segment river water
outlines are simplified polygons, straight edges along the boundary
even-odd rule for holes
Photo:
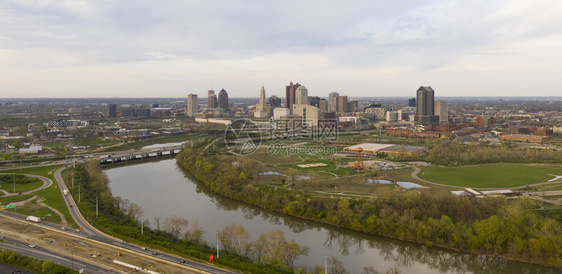
[[[560,273],[559,270],[530,264],[516,262],[479,255],[456,252],[438,248],[431,248],[421,245],[351,231],[266,211],[259,208],[224,198],[209,191],[206,187],[187,178],[177,166],[174,159],[112,168],[105,171],[110,180],[110,186],[114,196],[120,196],[140,205],[144,210],[144,215],[151,223],[150,227],[155,227],[154,217],[161,217],[161,224],[165,217],[172,215],[180,216],[192,221],[197,220],[204,229],[204,239],[209,245],[216,246],[216,233],[232,222],[242,224],[250,233],[253,242],[262,233],[272,230],[282,230],[288,240],[294,238],[299,244],[310,247],[309,256],[299,258],[294,265],[311,268],[317,265],[323,266],[325,257],[335,257],[344,264],[346,270],[352,273],[361,273],[365,267],[371,267],[379,272],[385,273],[390,267],[396,267],[403,273]]]

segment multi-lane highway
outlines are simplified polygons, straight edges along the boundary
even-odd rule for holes
[[[31,247],[28,243],[9,237],[3,236],[2,249],[15,250],[20,254],[26,256],[36,258],[47,261],[70,268],[79,270],[82,269],[86,269],[88,273],[119,273],[107,268],[82,260],[78,257],[69,256],[62,254],[55,254],[51,251],[40,246]]]
[[[63,196],[68,207],[72,217],[81,228],[81,232],[74,232],[90,238],[90,239],[113,245],[136,253],[154,257],[154,259],[163,260],[172,263],[189,267],[195,270],[211,273],[236,273],[231,271],[218,268],[208,264],[190,260],[173,255],[156,251],[157,255],[153,255],[154,250],[141,250],[141,247],[133,244],[131,244],[105,234],[93,227],[83,218],[70,194],[69,195]],[[62,190],[66,188],[61,173],[66,168],[61,168],[55,172],[55,178],[61,190],[61,196],[62,194]]]
[[[114,246],[118,249],[124,249],[137,254],[140,256],[148,257],[153,260],[190,268],[195,272],[220,273],[237,273],[219,268],[212,265],[187,259],[158,251],[146,249],[142,250],[140,246],[128,243],[103,233],[92,226],[86,221],[79,211],[70,193],[63,195],[63,191],[66,187],[62,175],[63,167],[55,172],[55,178],[70,214],[76,223],[80,226],[79,230],[69,228],[65,228],[64,233],[72,234],[76,236],[85,237],[91,240]],[[23,242],[16,242],[16,244],[9,246],[25,255],[40,258],[54,262],[60,262],[66,266],[67,256],[63,254],[53,254],[53,252],[39,247],[31,248]],[[63,232],[61,225],[45,222],[34,224]],[[27,217],[7,211],[0,211],[0,215],[5,215],[23,221]],[[44,181],[43,185],[40,189],[48,188],[53,183],[50,179],[40,176],[33,176]],[[92,265],[87,265],[91,273],[108,273],[108,270],[101,267],[96,268],[100,271],[92,271]],[[116,152],[115,155],[125,155],[132,152],[126,151]],[[36,189],[28,193],[31,193],[40,190]],[[84,267],[88,264],[84,262]],[[74,269],[79,269],[75,265]]]

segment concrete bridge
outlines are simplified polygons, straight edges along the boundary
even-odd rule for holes
[[[173,146],[171,147],[154,148],[152,149],[138,150],[122,151],[118,153],[108,153],[107,155],[103,155],[99,157],[99,161],[101,165],[105,165],[109,164],[113,165],[117,163],[127,163],[130,161],[144,161],[145,159],[154,158],[168,157],[173,158],[176,154],[180,152],[182,148],[181,146]]]

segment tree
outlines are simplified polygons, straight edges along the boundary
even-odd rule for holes
[[[290,168],[289,168],[286,173],[287,177],[292,185],[294,185],[295,184],[298,173],[298,171],[294,169]]]
[[[155,221],[157,228],[155,229],[160,230],[160,221],[161,217],[157,216],[158,217],[154,217],[154,221]]]
[[[143,208],[139,205],[135,203],[131,203],[129,207],[128,212],[127,214],[132,218],[137,221],[141,218],[144,213],[144,212]]]
[[[162,225],[163,226],[163,230],[171,234],[176,237],[180,236],[183,229],[188,226],[189,223],[188,220],[182,217],[179,217],[175,215],[171,215],[171,216],[165,218]]]
[[[199,224],[197,219],[193,221],[192,221],[189,229],[186,230],[184,234],[184,239],[197,243],[201,243],[204,231],[203,227]]]
[[[345,274],[349,273],[345,268],[343,262],[339,261],[336,257],[330,257],[332,258],[328,258],[328,269],[329,269],[328,273],[337,274]]]
[[[236,252],[241,255],[245,253],[249,244],[250,237],[248,232],[243,225],[233,222],[226,226],[221,232],[220,236],[220,240],[225,250],[227,250]]]

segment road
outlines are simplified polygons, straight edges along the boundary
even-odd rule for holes
[[[36,258],[47,261],[73,269],[79,270],[80,269],[87,269],[89,273],[120,273],[104,267],[91,263],[82,260],[78,257],[68,256],[61,254],[55,254],[49,250],[39,246],[33,247],[35,248],[29,247],[29,243],[12,238],[3,236],[2,248],[16,251],[20,254],[26,256]]]
[[[88,237],[93,240],[120,247],[136,253],[157,258],[178,265],[182,265],[201,271],[209,273],[226,273],[231,274],[237,272],[234,272],[218,268],[210,265],[169,254],[157,251],[158,255],[155,256],[152,254],[153,250],[148,250],[144,251],[140,249],[142,247],[128,243],[103,233],[92,226],[83,218],[70,194],[69,195],[63,196],[72,217],[81,228],[80,234]],[[61,174],[65,168],[61,168],[55,172],[55,178],[61,190],[61,196],[62,194],[62,189],[65,189],[64,181]],[[184,261],[184,263],[180,263],[180,261]]]
[[[30,194],[34,192],[39,191],[43,189],[45,189],[49,187],[53,184],[52,180],[49,179],[45,177],[37,175],[26,174],[22,174],[25,176],[39,179],[43,181],[43,185],[40,187],[29,191],[18,193],[10,193],[6,191],[2,190],[0,190],[0,191],[4,192],[4,196],[3,194],[2,197],[17,196],[15,195],[26,194]],[[0,173],[1,174],[7,174],[5,173]]]

